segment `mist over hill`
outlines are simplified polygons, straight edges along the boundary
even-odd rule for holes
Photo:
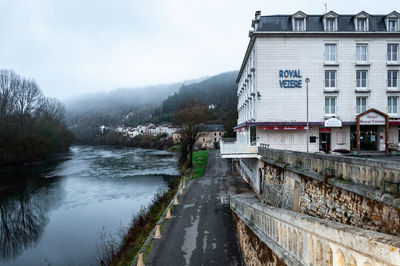
[[[67,110],[67,120],[70,127],[81,142],[90,142],[98,133],[99,126],[104,125],[111,127],[115,127],[120,125],[129,126],[135,126],[145,123],[152,123],[173,122],[175,113],[182,103],[189,100],[194,100],[200,103],[214,106],[209,111],[209,123],[223,123],[226,128],[232,128],[236,123],[236,110],[237,102],[235,81],[238,71],[232,71],[209,77],[188,81],[137,88],[121,88],[105,93],[89,94],[73,98],[65,102]]]
[[[113,125],[114,124],[121,124],[128,113],[133,112],[144,111],[147,109],[151,109],[158,105],[166,98],[174,93],[183,85],[193,83],[203,79],[193,80],[174,83],[132,88],[119,88],[109,92],[93,93],[75,97],[65,101],[67,112],[68,124],[74,124],[83,118],[90,116],[97,116],[99,115],[104,117],[104,123]]]

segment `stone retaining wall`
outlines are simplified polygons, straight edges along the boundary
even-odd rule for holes
[[[265,163],[264,189],[263,190],[262,201],[272,206],[303,213],[313,216],[326,219],[375,231],[400,236],[400,210],[392,205],[369,198],[363,191],[359,191],[353,192],[350,184],[342,183],[347,181],[328,180],[328,183],[320,179],[295,172],[295,170],[289,167],[284,168],[273,164]],[[333,182],[340,183],[340,185]]]
[[[263,160],[278,162],[282,164],[300,168],[309,171],[315,172],[322,176],[338,177],[356,183],[362,184],[381,189],[384,189],[384,181],[395,182],[400,182],[400,163],[391,161],[375,160],[355,157],[318,154],[284,150],[271,149],[263,147],[259,147],[258,153],[262,156]],[[388,185],[388,189],[395,191],[396,187]]]

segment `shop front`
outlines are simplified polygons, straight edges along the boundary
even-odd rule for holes
[[[356,126],[351,127],[351,147],[352,149],[356,148],[359,154],[361,150],[366,151],[386,151],[388,154],[388,140],[389,122],[388,115],[378,110],[374,109],[370,109],[356,116]]]

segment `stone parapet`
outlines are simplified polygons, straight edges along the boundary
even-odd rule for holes
[[[393,236],[342,224],[294,212],[287,210],[264,205],[253,195],[245,194],[235,195],[230,197],[230,204],[231,208],[240,219],[276,254],[288,265],[393,265],[399,265],[400,259],[400,237]]]
[[[265,160],[279,163],[283,165],[289,165],[304,170],[314,172],[323,177],[334,177],[380,189],[384,189],[384,182],[388,180],[386,189],[393,193],[397,193],[397,187],[393,186],[390,182],[396,183],[400,182],[400,162],[376,160],[361,158],[346,156],[329,155],[283,150],[271,149],[264,147],[258,147],[258,154]]]

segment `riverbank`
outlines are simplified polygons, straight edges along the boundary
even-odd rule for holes
[[[178,177],[170,182],[168,191],[162,194],[157,194],[148,208],[141,210],[133,219],[130,227],[127,233],[123,238],[119,246],[109,245],[101,261],[101,265],[113,265],[117,266],[126,265],[130,265],[135,258],[154,228],[161,218],[166,213],[166,209],[178,191],[180,180],[184,177]],[[201,177],[204,173],[208,157],[208,151],[196,151],[193,155],[193,169],[181,171],[182,176],[187,176],[192,178],[192,179]],[[147,246],[146,251],[148,254],[151,250],[152,246]]]

